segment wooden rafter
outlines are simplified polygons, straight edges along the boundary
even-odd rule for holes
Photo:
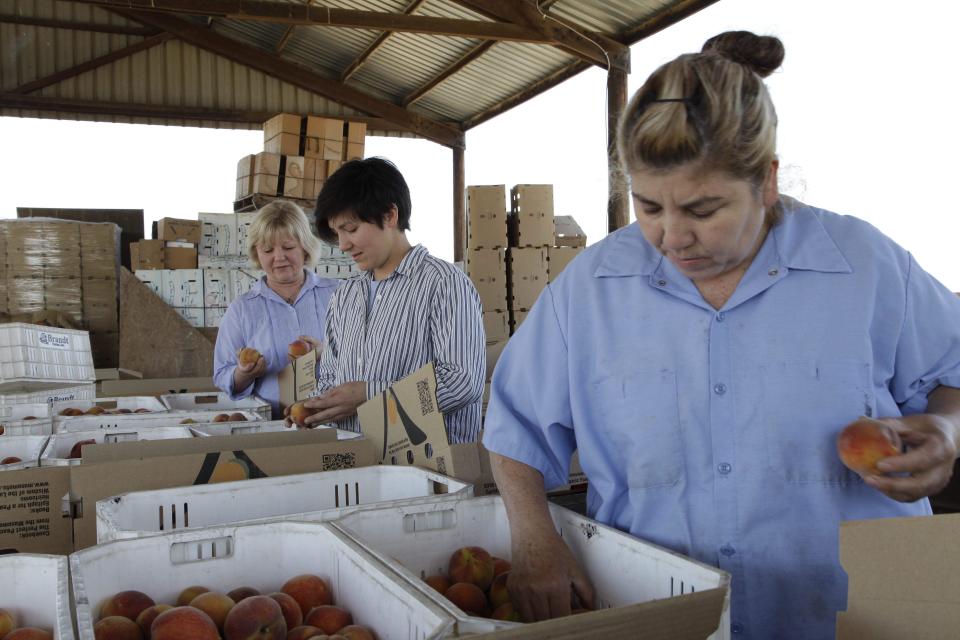
[[[385,31],[378,36],[353,62],[345,68],[340,77],[340,82],[345,82],[383,45],[393,32],[391,31]],[[405,9],[403,13],[408,15],[413,14],[426,0],[412,0]]]
[[[76,76],[161,44],[173,38],[171,33],[159,33],[148,37],[141,41],[65,69],[61,70],[49,75],[23,84],[15,88],[11,92],[17,94],[27,94]]]
[[[280,80],[322,95],[355,109],[388,120],[405,129],[425,138],[451,147],[463,144],[463,132],[455,125],[439,122],[404,109],[394,104],[378,99],[358,90],[322,76],[279,57],[169,14],[115,9],[113,11],[129,19],[172,33],[182,40],[200,48],[210,51],[241,64],[263,72]]]
[[[415,90],[405,97],[401,102],[401,106],[406,107],[421,98],[450,77],[454,75],[481,56],[493,46],[497,43],[494,41],[486,41],[473,48],[456,62],[431,80]]]
[[[272,2],[268,0],[73,0],[79,3],[111,8],[148,12],[158,14],[181,14],[202,15],[229,19],[262,21],[282,24],[356,28],[423,33],[471,38],[554,44],[553,40],[542,30],[508,22],[457,19],[322,7],[299,4]]]
[[[123,35],[146,36],[156,35],[157,30],[148,27],[105,24],[101,23],[77,22],[23,15],[0,14],[0,23],[14,24],[58,29],[75,30],[99,33],[106,33]]]

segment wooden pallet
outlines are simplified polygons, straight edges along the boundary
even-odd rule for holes
[[[252,194],[234,202],[234,212],[238,213],[256,211],[272,201],[279,200],[286,200],[294,203],[301,207],[309,215],[315,210],[316,201],[312,200],[262,194]]]

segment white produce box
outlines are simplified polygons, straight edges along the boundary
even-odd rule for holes
[[[269,433],[291,431],[297,431],[297,427],[293,425],[288,425],[282,420],[274,421],[252,422],[230,422],[212,423],[200,425],[188,425],[195,436],[201,437],[261,433]],[[337,440],[349,440],[362,438],[364,434],[340,429],[332,425],[317,425],[315,429],[336,429]]]
[[[28,384],[17,385],[12,388],[3,389],[4,393],[0,397],[0,405],[34,404],[39,403],[48,405],[53,402],[67,400],[96,398],[96,383],[85,383],[77,385],[67,386],[54,384],[46,385],[43,389],[37,390]]]
[[[382,571],[380,564],[342,534],[323,523],[301,523],[285,522],[236,527],[222,527],[110,542],[73,553],[69,558],[79,639],[94,640],[93,627],[103,602],[117,592],[130,589],[142,591],[158,602],[173,603],[181,590],[194,584],[225,592],[242,585],[253,587],[263,593],[277,592],[287,579],[306,573],[322,577],[331,585],[334,603],[349,610],[355,622],[372,628],[380,640],[431,640],[442,637],[454,621],[448,614],[393,575]]]
[[[50,410],[55,422],[81,416],[61,416],[62,411],[69,408],[75,408],[85,412],[96,406],[100,407],[109,412],[119,410],[128,410],[132,412],[138,409],[147,409],[150,413],[167,412],[167,407],[154,396],[127,396],[125,397],[101,397],[90,399],[57,401],[53,402]]]
[[[190,426],[212,423],[215,416],[227,412],[209,411],[188,411],[151,414],[123,414],[113,415],[107,414],[88,416],[77,416],[72,418],[54,419],[54,433],[64,433],[102,429],[141,429],[185,426],[182,421],[189,419],[195,421]],[[236,411],[245,417],[247,422],[261,420],[258,414],[248,411]],[[247,424],[241,421],[231,423],[237,425]]]
[[[29,391],[45,389],[69,383],[94,382],[95,378],[89,335],[87,331],[58,328],[22,323],[0,324],[0,390],[10,393],[23,388]]]
[[[55,640],[74,640],[74,635],[69,596],[68,561],[66,556],[19,553],[0,556],[0,607],[12,612],[19,627],[30,626],[52,631]]]
[[[30,435],[13,437],[0,438],[0,461],[10,457],[17,457],[22,460],[18,463],[0,464],[0,471],[29,468],[39,466],[39,459],[49,439],[50,435]],[[0,585],[4,584],[0,579]],[[4,608],[1,603],[0,608]]]
[[[177,528],[196,528],[268,520],[328,521],[360,508],[387,503],[418,503],[424,500],[450,500],[473,496],[473,486],[429,470],[412,467],[380,465],[369,467],[265,478],[128,493],[97,502],[97,538],[99,543],[172,531]]]
[[[170,411],[224,411],[228,412],[241,411],[250,411],[258,413],[266,420],[271,420],[271,405],[265,400],[256,396],[250,396],[236,400],[231,400],[228,394],[221,392],[200,392],[194,393],[162,394],[159,399]]]
[[[505,508],[499,495],[473,499],[371,508],[345,515],[331,525],[348,534],[384,563],[457,618],[457,633],[481,633],[515,627],[519,624],[469,616],[422,581],[425,576],[447,573],[451,554],[464,546],[481,546],[492,555],[509,560],[511,556],[511,536]],[[720,570],[624,533],[554,504],[548,504],[555,526],[595,588],[597,609],[623,606],[729,586],[729,575]],[[717,630],[710,638],[716,640],[729,638],[729,594]],[[583,622],[579,616],[572,616],[566,628],[574,630]],[[584,637],[590,637],[589,627],[584,627]]]
[[[39,459],[41,466],[63,466],[80,464],[82,459],[72,459],[68,458],[73,445],[80,440],[93,440],[98,444],[106,442],[120,442],[192,438],[193,434],[185,427],[154,427],[143,429],[137,429],[128,426],[97,429],[85,431],[75,431],[53,434]]]
[[[49,435],[52,431],[52,420],[49,416],[50,408],[47,403],[26,403],[13,405],[0,405],[0,436]]]

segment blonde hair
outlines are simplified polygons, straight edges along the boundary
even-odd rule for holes
[[[279,237],[288,236],[298,240],[305,253],[305,265],[309,266],[315,263],[320,251],[320,241],[311,231],[309,222],[303,210],[293,202],[277,200],[268,204],[259,210],[248,232],[246,249],[250,260],[258,269],[262,268],[257,255],[257,246],[271,246]]]
[[[703,170],[720,170],[735,178],[746,180],[759,189],[768,175],[772,161],[776,159],[776,113],[763,79],[783,64],[784,48],[779,39],[743,31],[721,33],[708,40],[700,53],[682,55],[656,70],[632,98],[622,118],[618,133],[618,148],[623,169],[628,173],[643,169],[666,170],[690,163],[699,163]]]

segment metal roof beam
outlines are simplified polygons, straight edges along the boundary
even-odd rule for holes
[[[159,33],[134,44],[122,48],[46,76],[23,84],[11,90],[11,93],[20,94],[27,94],[76,76],[161,44],[175,37],[169,33]]]
[[[340,78],[341,82],[346,82],[383,44],[390,36],[394,32],[388,31],[380,34],[341,74]],[[417,10],[426,0],[413,0],[404,10],[403,14],[411,14]]]
[[[446,69],[437,76],[405,97],[401,102],[401,106],[406,107],[418,100],[450,77],[454,75],[489,50],[497,42],[493,41],[486,41],[472,49],[455,63]]]
[[[317,93],[355,109],[391,121],[400,127],[437,143],[452,147],[463,144],[463,135],[459,126],[436,121],[412,112],[325,77],[274,55],[222,35],[183,19],[168,14],[114,9],[119,15],[174,34],[181,40],[217,54],[309,91]]]
[[[77,22],[21,15],[0,14],[0,23],[14,24],[58,29],[75,30],[100,33],[106,33],[123,35],[148,36],[155,35],[158,31],[151,28],[139,26],[131,26],[83,22]]]
[[[517,23],[443,18],[381,12],[353,10],[288,3],[279,3],[266,0],[73,0],[79,3],[111,8],[149,12],[157,14],[192,14],[239,20],[251,20],[293,25],[307,25],[325,27],[340,27],[423,33],[447,36],[553,44],[554,40],[542,30],[534,29]]]

